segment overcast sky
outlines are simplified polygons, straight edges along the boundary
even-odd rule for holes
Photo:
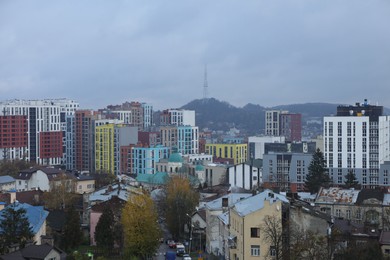
[[[295,0],[248,0],[244,1],[216,0],[169,0],[151,1],[91,0],[36,1],[0,0],[0,100],[15,99],[69,98],[77,100],[83,108],[99,108],[128,101],[139,101],[151,103],[157,109],[178,107],[203,96],[204,74],[206,63],[208,72],[208,97],[213,97],[239,107],[252,103],[268,107],[276,105],[315,102],[353,104],[366,98],[372,103],[390,107],[390,0],[305,1]]]

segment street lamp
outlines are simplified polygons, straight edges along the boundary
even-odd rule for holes
[[[190,237],[189,248],[188,252],[189,250],[189,256],[191,253],[192,237],[192,234],[194,226],[193,227],[192,221],[192,217],[187,213],[186,212],[186,216],[190,218]]]

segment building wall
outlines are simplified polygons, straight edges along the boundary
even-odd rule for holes
[[[289,190],[293,192],[300,191],[304,191],[304,185],[308,172],[308,168],[312,159],[312,154],[284,153],[271,154],[273,153],[264,155],[263,164],[263,174],[262,179],[265,185],[269,187],[278,188],[284,191],[288,191]]]
[[[234,164],[239,164],[244,162],[247,161],[247,149],[248,145],[246,144],[206,144],[206,153],[218,158],[229,158],[233,159]]]
[[[81,194],[87,193],[91,193],[91,192],[95,191],[95,180],[80,180],[76,182],[76,193]]]
[[[133,173],[138,174],[152,174],[156,173],[156,163],[163,159],[167,159],[169,156],[169,147],[158,146],[150,148],[140,147],[133,147],[132,152],[132,160],[133,166],[132,164]]]
[[[300,142],[302,139],[302,118],[301,114],[293,114],[291,113],[283,114],[284,113],[280,114],[280,135],[284,136],[286,137],[286,141],[293,142]]]
[[[39,164],[44,164],[57,165],[63,163],[65,151],[64,149],[60,157],[40,158],[40,152],[42,149],[40,146],[40,132],[62,132],[66,131],[66,127],[65,116],[73,113],[78,107],[78,103],[72,100],[62,99],[48,99],[46,100],[15,100],[0,102],[0,111],[2,111],[2,116],[25,116],[27,120],[27,136],[22,140],[26,139],[28,149],[21,149],[17,147],[10,148],[9,159],[26,158],[26,159]],[[24,132],[24,126],[20,124],[17,128]],[[66,148],[64,143],[62,143],[62,147]],[[65,142],[64,138],[61,142]]]
[[[230,232],[231,236],[236,236],[237,239],[236,248],[230,249],[230,259],[265,259],[270,256],[269,253],[271,244],[267,242],[264,238],[263,232],[258,232],[260,233],[259,237],[251,237],[251,228],[258,228],[264,225],[264,220],[268,215],[280,221],[281,223],[282,213],[281,215],[282,201],[277,201],[271,204],[269,200],[265,200],[263,208],[259,210],[247,215],[244,217],[241,216],[235,211],[234,206],[230,211]],[[251,254],[251,246],[260,246],[260,256],[255,256]]]
[[[0,191],[7,191],[11,190],[16,189],[16,181],[12,181],[14,182],[5,183],[1,183],[0,186]]]
[[[178,145],[178,131],[177,127],[173,126],[164,126],[160,128],[161,136],[160,134],[161,140],[161,145],[167,147],[177,147]]]
[[[94,150],[94,129],[93,124],[94,112],[90,110],[79,110],[81,111],[76,111],[75,116],[76,120],[75,125],[76,130],[75,131],[75,169],[79,171],[85,171],[92,172],[94,168],[93,156]]]
[[[35,173],[34,172],[28,182],[28,190],[37,189],[39,188],[40,190],[45,191],[50,191],[50,187],[49,180],[47,176],[47,174],[40,170],[37,170]]]
[[[97,126],[95,130],[95,165],[96,171],[101,171],[110,173],[114,175],[116,170],[115,167],[115,153],[116,149],[115,134],[115,124],[107,124],[105,125]]]
[[[248,138],[248,149],[249,149],[248,153],[249,159],[262,159],[264,154],[265,154],[265,144],[268,143],[285,143],[285,137],[283,136],[264,136],[260,137],[254,136],[252,136]]]
[[[262,169],[243,163],[237,165],[235,165],[228,168],[228,181],[230,186],[233,187],[238,187],[250,190],[254,189],[255,187],[259,187],[262,183]]]
[[[90,245],[95,246],[96,246],[96,243],[94,235],[96,230],[96,227],[102,213],[98,212],[95,212],[91,211],[90,216]]]
[[[178,152],[182,154],[198,154],[199,152],[199,134],[198,127],[192,126],[178,126],[177,132],[178,132],[177,144]]]

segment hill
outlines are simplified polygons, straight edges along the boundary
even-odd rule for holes
[[[196,110],[196,122],[200,129],[208,128],[214,130],[226,130],[230,128],[235,127],[239,129],[245,133],[250,135],[259,134],[264,132],[265,118],[265,110],[275,109],[280,110],[286,110],[293,113],[301,113],[303,118],[303,124],[308,121],[314,118],[319,119],[324,116],[334,114],[338,105],[337,104],[319,103],[294,104],[290,105],[283,105],[272,107],[265,107],[249,103],[242,108],[236,107],[224,101],[220,101],[214,98],[210,98],[206,99],[200,99],[194,100],[181,107],[183,109]]]

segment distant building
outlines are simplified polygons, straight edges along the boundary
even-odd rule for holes
[[[170,148],[159,145],[154,147],[132,147],[132,173],[137,174],[152,174],[156,173],[157,163],[162,159],[167,159],[169,156]]]
[[[237,187],[242,188],[246,190],[251,190],[259,188],[263,184],[262,177],[262,170],[263,164],[262,166],[263,161],[259,159],[255,160],[252,160],[232,166],[228,167],[228,182],[231,187]]]
[[[390,160],[390,141],[389,137],[390,127],[390,116],[383,116],[383,106],[369,105],[366,99],[363,104],[357,103],[353,106],[338,106],[336,116],[330,116],[324,117],[324,155],[331,179],[336,184],[343,184],[346,176],[348,172],[352,171],[361,185],[366,188],[374,188],[380,186],[389,186],[389,184],[381,183],[381,180],[386,181],[379,176],[380,172],[380,165]]]
[[[295,192],[304,190],[304,186],[307,174],[308,174],[308,168],[312,159],[312,154],[306,153],[270,153],[264,155],[263,160],[263,181],[265,186],[271,188],[276,188],[282,191],[288,191]]]
[[[206,144],[206,154],[214,155],[212,156],[215,158],[228,158],[233,159],[234,164],[244,163],[247,159],[247,149],[248,145],[246,144]]]
[[[265,144],[268,143],[285,143],[285,137],[283,136],[259,136],[261,137],[255,136],[250,136],[248,139],[248,154],[249,158],[247,159],[262,159],[264,154],[265,154]]]
[[[268,136],[285,136],[286,141],[293,142],[298,142],[302,140],[302,118],[301,114],[291,113],[287,111],[275,110],[269,110],[265,112],[265,134]]]
[[[166,109],[168,110],[163,110],[160,116],[160,125],[163,126],[171,125],[180,126],[186,126],[184,125],[191,126],[196,126],[195,121],[195,112],[194,110],[174,109]]]
[[[57,165],[66,164],[66,152],[65,148],[69,145],[73,148],[74,144],[71,135],[67,135],[67,117],[72,117],[79,104],[73,100],[63,99],[47,99],[45,100],[13,100],[0,102],[0,158],[13,160],[16,159],[25,159],[38,164],[49,165]]]

